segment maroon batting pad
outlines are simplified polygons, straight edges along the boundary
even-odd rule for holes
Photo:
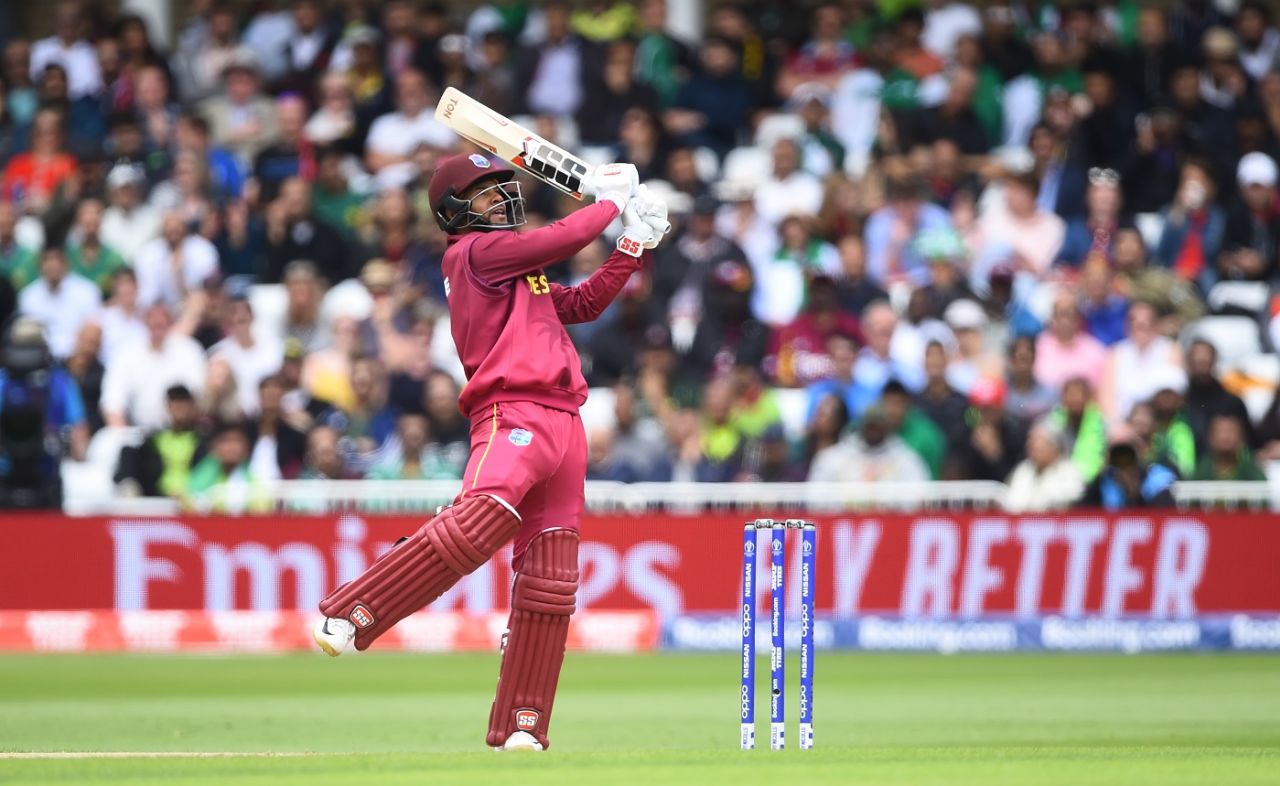
[[[476,496],[445,509],[410,537],[394,547],[371,565],[361,576],[337,589],[321,602],[320,609],[327,617],[346,618],[356,625],[355,648],[364,651],[379,636],[409,614],[425,606],[486,561],[513,536],[520,524],[519,518],[509,509],[489,496]]]
[[[492,708],[487,743],[492,746],[501,746],[514,731],[525,731],[533,735],[545,748],[549,746],[547,735],[554,697],[563,660],[570,617],[575,610],[575,597],[579,580],[578,557],[579,533],[566,529],[552,529],[539,534],[530,542],[517,569],[513,589],[507,641],[502,661],[496,698]]]

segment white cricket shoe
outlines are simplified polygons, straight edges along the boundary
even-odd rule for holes
[[[331,657],[336,657],[344,651],[354,638],[356,631],[355,625],[348,620],[336,618],[325,618],[314,628],[313,637],[318,646]]]
[[[515,731],[510,736],[502,746],[493,748],[496,751],[543,751],[544,749],[541,743],[532,735],[523,731]]]

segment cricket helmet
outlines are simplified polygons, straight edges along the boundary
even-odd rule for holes
[[[504,165],[478,153],[455,155],[442,160],[431,177],[428,186],[428,194],[433,213],[439,225],[446,233],[455,234],[464,229],[494,230],[513,228],[525,224],[524,200],[513,171]],[[491,189],[498,189],[503,198],[482,213],[471,210],[472,200]],[[460,195],[484,180],[492,180],[493,184],[464,200]],[[506,222],[499,224],[489,220],[489,214],[500,206],[505,208]]]

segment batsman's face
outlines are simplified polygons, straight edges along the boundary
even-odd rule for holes
[[[506,195],[501,186],[496,180],[489,179],[478,182],[471,187],[463,198],[471,201],[470,211],[483,216],[488,224],[506,224],[509,220],[505,201]]]

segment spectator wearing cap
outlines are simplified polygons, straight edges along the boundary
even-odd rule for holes
[[[266,246],[258,281],[265,283],[280,283],[288,265],[297,260],[308,260],[313,264],[317,273],[332,285],[351,277],[353,272],[346,244],[336,229],[316,216],[311,203],[311,186],[300,177],[290,177],[281,184],[279,196],[266,209]]]
[[[1237,182],[1239,186],[1239,199],[1229,208],[1223,239],[1223,252],[1217,261],[1221,277],[1231,279],[1266,280],[1275,269],[1277,255],[1280,251],[1280,201],[1276,194],[1277,170],[1276,162],[1264,153],[1254,152],[1242,156],[1237,167]]]
[[[192,230],[180,211],[174,210],[164,214],[160,234],[141,248],[133,265],[138,278],[139,298],[144,303],[160,302],[173,309],[181,305],[188,294],[200,289],[219,274],[217,251],[213,244]]]
[[[1048,328],[1037,337],[1035,374],[1038,380],[1051,387],[1057,388],[1070,378],[1080,376],[1088,380],[1095,389],[1100,385],[1106,362],[1106,350],[1098,340],[1084,331],[1082,314],[1074,294],[1063,292],[1057,296],[1054,302]]]
[[[968,250],[959,234],[952,228],[938,228],[922,232],[915,240],[918,255],[929,262],[929,282],[921,288],[928,305],[931,314],[942,314],[953,304],[961,300],[974,300],[975,296],[965,280],[965,271],[968,261]]]
[[[947,449],[947,439],[932,419],[914,406],[911,393],[898,380],[890,380],[883,389],[880,403],[891,431],[903,440],[926,464],[932,479],[940,480]]]
[[[49,350],[56,359],[66,358],[71,352],[82,325],[95,318],[101,306],[101,295],[97,286],[87,279],[71,271],[64,251],[57,247],[47,247],[40,254],[40,277],[20,291],[18,297],[18,311],[39,322],[47,332]]]
[[[1181,477],[1191,477],[1197,462],[1197,449],[1194,433],[1187,421],[1184,396],[1187,388],[1187,376],[1181,368],[1166,366],[1153,373],[1149,386],[1154,392],[1151,399],[1155,426],[1150,445],[1150,460],[1166,464],[1178,472]]]
[[[122,345],[106,365],[101,404],[107,426],[126,426],[131,424],[151,429],[164,425],[166,390],[179,383],[195,394],[203,389],[206,372],[205,354],[199,343],[188,336],[172,331],[173,317],[164,302],[152,302],[143,313],[146,336],[131,344]]]
[[[1139,401],[1149,399],[1154,392],[1150,386],[1166,367],[1182,368],[1183,362],[1181,349],[1177,343],[1159,333],[1159,314],[1150,303],[1136,302],[1129,307],[1126,322],[1126,337],[1110,348],[1099,397],[1103,412],[1112,424],[1125,419],[1133,405]]]
[[[105,296],[109,293],[112,281],[118,271],[126,266],[126,262],[118,252],[103,242],[101,236],[103,209],[102,202],[94,198],[88,198],[81,201],[76,208],[75,221],[66,241],[66,255],[72,272],[94,282]]]
[[[226,337],[214,344],[208,351],[209,360],[224,359],[230,367],[236,382],[240,408],[246,414],[252,416],[259,412],[258,392],[261,381],[279,370],[283,352],[281,345],[277,341],[260,339],[253,334],[253,310],[245,293],[239,293],[227,300],[224,308],[223,329]]]
[[[1133,508],[1171,508],[1176,504],[1171,491],[1178,478],[1177,472],[1160,461],[1146,462],[1140,459],[1136,446],[1129,441],[1118,441],[1109,447],[1105,466],[1095,479],[1088,484],[1081,500],[1081,506],[1117,511]]]
[[[1022,460],[1026,442],[1026,428],[1018,421],[1005,413],[1005,387],[1002,379],[982,378],[975,382],[969,393],[970,410],[966,417],[968,434],[959,456],[963,474],[967,479],[1005,481],[1018,463]]]
[[[85,39],[85,14],[81,3],[73,0],[65,0],[57,4],[55,14],[55,34],[35,42],[31,49],[30,60],[30,74],[32,79],[38,79],[49,65],[56,64],[66,70],[71,98],[96,97],[103,87],[101,69],[94,47]]]
[[[754,104],[751,86],[743,75],[738,48],[730,39],[717,35],[709,35],[703,39],[698,59],[698,66],[691,77],[680,86],[664,119],[669,132],[682,144],[692,147],[708,147],[722,157],[738,143],[738,133]]]
[[[1266,476],[1255,462],[1247,442],[1245,432],[1245,421],[1235,414],[1221,412],[1213,415],[1209,422],[1207,449],[1197,465],[1192,479],[1202,481],[1266,481]]]
[[[944,314],[945,322],[955,336],[957,353],[948,366],[947,377],[952,386],[964,394],[970,391],[978,379],[985,378],[1003,379],[1004,373],[1003,357],[994,350],[986,340],[985,332],[988,326],[988,319],[985,312],[977,302],[967,299],[953,301]]]
[[[1061,217],[1036,203],[1040,180],[1033,171],[1006,170],[1000,181],[1003,204],[984,211],[979,220],[977,256],[980,268],[994,264],[996,260],[1007,261],[1016,272],[1039,278],[1046,276],[1057,257],[1065,236],[1066,226]]]
[[[787,106],[798,114],[804,125],[804,135],[797,140],[801,150],[801,162],[805,170],[820,178],[826,178],[834,173],[842,171],[845,157],[845,147],[833,131],[831,114],[832,92],[826,85],[810,83],[798,86],[792,93]]]
[[[1058,392],[1037,380],[1034,374],[1036,342],[1034,338],[1023,335],[1015,337],[1009,345],[1006,381],[1006,409],[1010,414],[1027,422],[1034,421],[1047,413],[1058,402]]]
[[[255,55],[241,50],[225,67],[222,76],[224,90],[206,100],[201,106],[202,114],[208,119],[213,143],[233,153],[243,166],[247,167],[257,153],[273,144],[277,138],[278,128],[275,104],[260,91],[259,63]]]
[[[1201,48],[1204,59],[1204,65],[1200,81],[1200,93],[1207,102],[1224,110],[1231,111],[1246,97],[1250,81],[1239,60],[1239,42],[1234,33],[1225,27],[1215,27],[1206,31],[1201,41]]]
[[[1100,470],[1105,459],[1108,432],[1106,418],[1094,398],[1094,390],[1088,381],[1078,376],[1067,381],[1062,387],[1061,400],[1046,416],[1046,423],[1061,431],[1066,441],[1066,449],[1081,477],[1087,483],[1094,479]]]
[[[1084,483],[1077,468],[1065,454],[1066,439],[1062,431],[1049,423],[1041,422],[1034,425],[1029,432],[1026,451],[1027,457],[1017,465],[1009,477],[1005,508],[1013,513],[1041,512],[1065,509],[1075,503],[1084,493]]]
[[[434,89],[423,72],[410,68],[400,73],[395,82],[395,111],[381,115],[372,123],[366,140],[365,163],[370,172],[389,179],[385,182],[405,183],[414,175],[411,160],[414,149],[423,144],[436,148],[449,149],[456,143],[458,137],[434,118]]]
[[[98,234],[105,246],[112,248],[126,261],[134,261],[146,243],[160,234],[160,212],[141,200],[147,177],[138,166],[131,164],[116,164],[106,176],[106,192],[108,196],[108,205],[102,213],[102,224]]]
[[[867,222],[864,234],[868,273],[871,279],[881,286],[904,279],[917,286],[926,283],[928,273],[926,262],[915,251],[914,240],[922,232],[932,229],[950,227],[950,217],[946,210],[925,201],[925,187],[922,181],[914,180],[891,180],[886,188],[887,204],[873,212]]]
[[[792,322],[772,332],[765,360],[765,370],[778,385],[785,387],[804,387],[831,374],[831,365],[828,343],[833,336],[843,336],[860,343],[863,335],[857,318],[839,309],[835,281],[828,276],[820,275],[810,280],[805,308]]]
[[[868,408],[863,415],[858,431],[842,438],[838,443],[822,450],[815,455],[808,476],[808,482],[864,483],[869,482],[927,482],[930,477],[929,469],[917,453],[892,431],[888,416],[883,406],[877,404]]]
[[[169,387],[164,393],[166,422],[150,431],[139,445],[126,445],[121,451],[114,474],[117,490],[126,496],[155,496],[181,497],[186,491],[192,468],[202,459],[208,448],[205,434],[199,429],[199,413],[195,399],[190,390],[180,384]]]
[[[1173,200],[1163,211],[1164,225],[1153,259],[1155,263],[1171,270],[1181,280],[1200,284],[1206,293],[1216,279],[1216,261],[1222,247],[1226,225],[1226,213],[1216,201],[1216,185],[1210,171],[1204,161],[1190,160],[1183,163],[1178,187]]]

